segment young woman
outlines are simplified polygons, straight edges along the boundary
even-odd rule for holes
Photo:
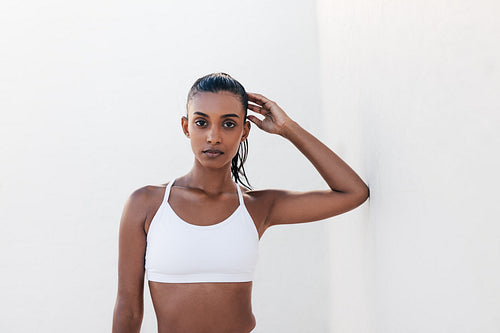
[[[188,173],[160,186],[145,186],[133,192],[126,202],[120,224],[118,293],[114,313],[113,332],[139,332],[142,321],[144,274],[148,281],[160,333],[249,333],[255,328],[256,321],[252,312],[251,297],[253,273],[257,258],[259,240],[267,228],[274,225],[310,222],[328,218],[349,211],[362,204],[369,196],[368,187],[358,175],[331,150],[289,117],[276,103],[259,94],[246,92],[240,83],[227,74],[217,72],[198,79],[189,92],[187,104],[187,115],[182,118],[182,130],[191,143],[194,159],[193,167]],[[246,156],[250,122],[266,132],[282,136],[296,146],[311,162],[331,189],[306,192],[295,192],[283,190],[250,190],[243,166]],[[261,116],[247,115],[247,109]]]

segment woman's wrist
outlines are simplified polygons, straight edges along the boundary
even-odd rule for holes
[[[289,140],[293,139],[293,135],[300,127],[301,126],[290,118],[286,121],[285,121],[281,129],[280,134],[283,137]]]

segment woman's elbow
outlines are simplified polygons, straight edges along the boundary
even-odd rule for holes
[[[357,190],[353,193],[353,201],[355,201],[356,205],[356,207],[359,206],[365,202],[370,196],[370,192],[369,187],[365,184],[362,186]]]

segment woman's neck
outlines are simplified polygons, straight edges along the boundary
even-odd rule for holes
[[[184,176],[180,177],[181,181],[180,185],[201,190],[207,193],[213,194],[217,194],[228,191],[234,191],[234,182],[231,177],[230,167],[221,169],[214,169],[204,168],[195,164],[191,170]]]

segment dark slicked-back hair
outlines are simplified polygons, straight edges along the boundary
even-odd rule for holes
[[[241,102],[244,113],[244,122],[247,120],[248,96],[243,86],[236,80],[228,74],[219,72],[206,75],[195,81],[188,94],[186,108],[188,108],[189,103],[196,94],[202,92],[210,92],[215,93],[223,91],[231,92],[238,97]],[[234,180],[250,190],[251,188],[243,166],[248,154],[248,141],[246,138],[240,145],[236,154],[232,159],[231,168],[231,173]]]

